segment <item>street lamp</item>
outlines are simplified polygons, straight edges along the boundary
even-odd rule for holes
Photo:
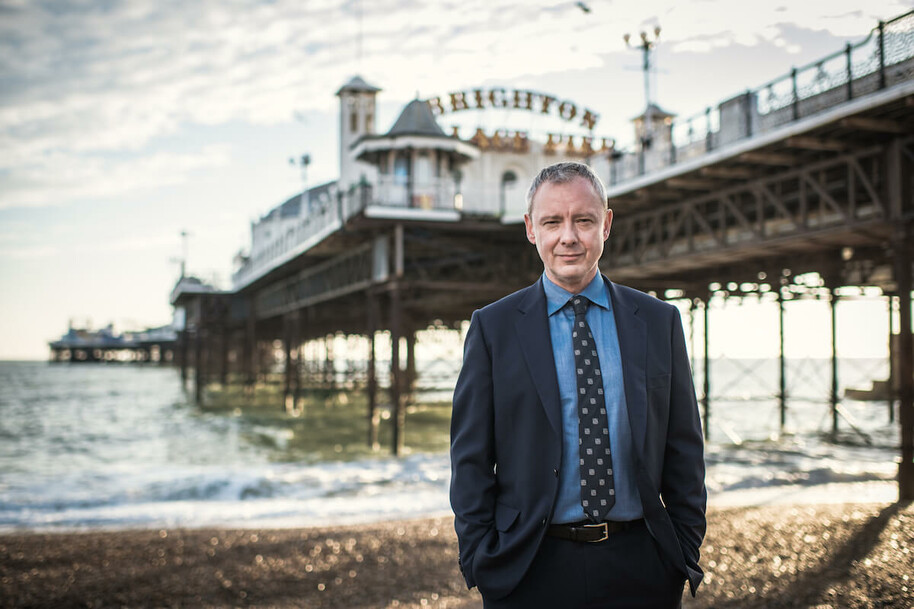
[[[289,161],[290,165],[294,166],[298,165],[301,169],[301,177],[303,185],[302,193],[300,198],[303,209],[301,213],[310,212],[310,196],[308,192],[307,181],[307,173],[308,167],[311,163],[311,158],[309,154],[303,154],[300,159],[290,158]]]
[[[626,33],[623,37],[627,47],[641,50],[643,59],[642,67],[644,79],[644,85],[646,108],[644,119],[644,127],[641,138],[642,142],[642,149],[650,147],[652,139],[652,122],[653,106],[650,85],[651,55],[654,48],[659,44],[661,29],[659,25],[654,27],[652,38],[645,30],[640,32],[640,43],[633,43],[630,34]]]

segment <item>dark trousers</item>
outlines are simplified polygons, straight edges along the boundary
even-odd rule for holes
[[[484,598],[484,609],[676,609],[680,607],[685,575],[660,555],[659,550],[645,526],[640,526],[613,534],[606,541],[595,543],[572,541],[546,536],[532,564],[516,589],[505,598],[492,600]]]

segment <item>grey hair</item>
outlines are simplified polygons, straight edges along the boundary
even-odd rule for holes
[[[562,184],[570,182],[578,178],[583,178],[589,182],[598,198],[603,202],[604,209],[608,209],[608,203],[605,186],[590,166],[579,162],[559,162],[543,168],[534,178],[526,194],[527,214],[532,216],[533,201],[537,192],[542,185],[548,183]]]

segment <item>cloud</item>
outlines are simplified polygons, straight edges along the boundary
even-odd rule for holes
[[[11,166],[0,190],[0,209],[55,204],[68,200],[80,200],[118,196],[132,192],[185,182],[197,171],[228,165],[230,158],[229,148],[223,146],[207,146],[194,153],[156,153],[141,155],[114,156],[98,154],[79,154],[71,152],[52,152],[29,159],[19,159]]]
[[[0,260],[22,261],[53,258],[60,255],[59,249],[53,246],[47,245],[34,245],[14,247],[0,244]]]
[[[801,50],[796,41],[788,39],[786,26],[791,25],[801,30],[822,31],[839,38],[857,39],[865,35],[880,19],[891,18],[908,11],[912,6],[911,1],[883,0],[869,3],[865,11],[857,0],[805,0],[801,2],[785,2],[781,4],[770,2],[703,2],[683,3],[658,12],[661,16],[664,38],[674,45],[673,51],[713,52],[731,44],[753,46],[764,43],[772,43],[793,52]],[[660,8],[661,2],[647,0],[645,9]]]
[[[857,36],[874,25],[876,13],[885,18],[905,11],[912,3],[895,0],[872,0],[864,12],[856,0],[811,0],[790,3],[646,0],[636,3],[591,2],[592,12],[585,15],[571,2],[523,2],[512,0],[468,0],[431,3],[408,0],[347,1],[333,0],[259,2],[255,0],[210,1],[150,0],[113,3],[87,1],[79,2],[4,2],[0,31],[0,168],[21,167],[22,160],[44,155],[138,151],[156,138],[180,132],[184,124],[215,125],[235,121],[267,125],[288,122],[296,111],[327,110],[335,103],[329,93],[358,71],[383,88],[388,99],[408,100],[418,91],[430,94],[485,81],[506,81],[560,71],[600,68],[613,53],[627,53],[621,35],[660,22],[664,38],[674,50],[713,52],[731,44],[753,45],[768,41],[795,50],[795,41],[785,40],[784,23],[831,32],[837,36]]]

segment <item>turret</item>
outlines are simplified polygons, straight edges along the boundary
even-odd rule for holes
[[[676,115],[665,111],[655,104],[651,103],[647,107],[644,113],[632,119],[635,128],[636,144],[641,172],[651,171],[667,165],[670,157],[670,149],[672,145],[672,122]]]
[[[479,157],[478,148],[455,137],[446,135],[434,118],[427,102],[416,99],[406,106],[393,126],[386,134],[379,136],[365,136],[356,143],[352,151],[353,157],[378,168],[379,174],[376,182],[375,198],[381,205],[430,209],[460,209],[462,205],[459,168],[468,161]]]
[[[346,191],[352,184],[361,182],[363,175],[368,182],[373,182],[376,175],[376,168],[354,159],[351,154],[352,145],[361,138],[375,133],[376,107],[376,95],[381,89],[367,83],[360,76],[355,76],[337,92],[340,102],[340,122],[339,126],[340,142],[340,165],[338,186],[341,191]]]

